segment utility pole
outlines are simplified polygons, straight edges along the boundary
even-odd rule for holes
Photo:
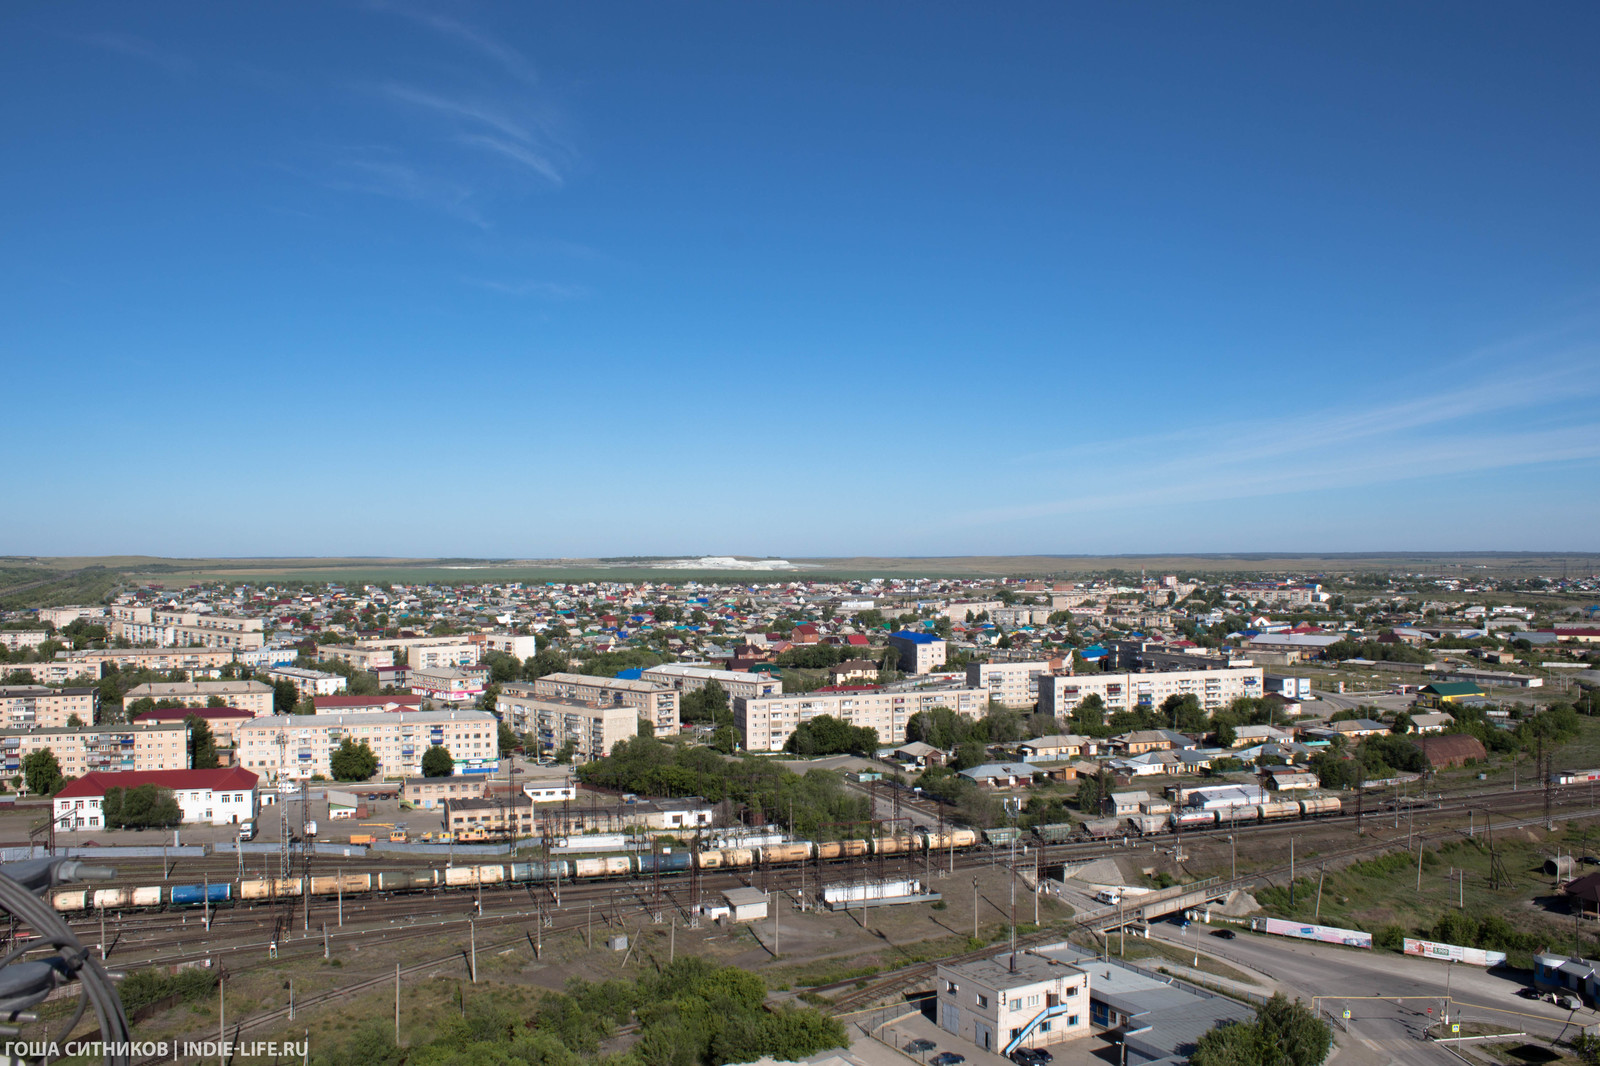
[[[400,965],[397,961],[395,968],[394,1020],[395,1041],[398,1047],[400,1040],[400,980],[401,974]]]
[[[1006,800],[1006,809],[1012,813],[1013,830],[1010,843],[1010,927],[1011,950],[1008,970],[1014,974],[1016,970],[1016,859],[1017,822],[1021,804],[1020,797]]]
[[[973,940],[979,940],[978,912],[978,878],[975,876],[972,883],[973,891]]]

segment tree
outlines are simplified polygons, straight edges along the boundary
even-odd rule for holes
[[[810,756],[846,753],[867,756],[876,753],[879,739],[877,729],[870,727],[857,727],[831,715],[819,715],[802,723],[786,741],[784,749],[787,753]]]
[[[498,745],[500,752],[504,755],[522,744],[513,729],[502,720],[498,724]]]
[[[214,736],[206,720],[198,714],[191,714],[185,719],[189,729],[189,740],[188,751],[191,769],[216,769],[220,764]]]
[[[1255,1022],[1232,1024],[1209,1030],[1201,1036],[1190,1059],[1193,1066],[1322,1066],[1333,1046],[1331,1028],[1299,1000],[1290,1001],[1280,993],[1257,1007]]]
[[[1105,706],[1101,697],[1096,693],[1091,693],[1077,704],[1073,709],[1070,716],[1074,733],[1094,737],[1105,736]]]
[[[637,723],[636,735],[641,736],[654,737],[655,733],[655,724],[646,718],[640,717]]]
[[[330,758],[330,767],[335,779],[341,781],[363,781],[369,779],[376,773],[379,760],[366,741],[357,744],[347,736]]]
[[[433,745],[424,754],[421,761],[421,769],[424,777],[447,777],[453,775],[454,767],[454,761],[448,750],[438,745]]]
[[[713,750],[726,754],[731,754],[738,748],[738,734],[733,727],[725,725],[717,728],[710,739],[710,746]]]
[[[1414,728],[1414,723],[1410,715],[1404,711],[1399,711],[1396,716],[1392,728],[1394,734],[1404,734],[1412,732]]]
[[[51,795],[61,786],[62,776],[59,761],[50,748],[46,747],[38,750],[24,757],[22,763],[27,791],[35,795]]]
[[[208,697],[206,704],[206,708],[219,708],[227,706],[226,700],[220,695],[214,694]]]
[[[182,812],[171,791],[148,784],[128,789],[114,787],[107,790],[102,806],[105,828],[132,828],[176,826],[182,822]]]
[[[299,691],[292,681],[285,679],[273,681],[274,696],[273,697],[274,713],[278,715],[287,715],[295,713],[295,707],[299,700]]]
[[[86,724],[77,713],[70,714],[66,724],[70,728],[83,728]]]

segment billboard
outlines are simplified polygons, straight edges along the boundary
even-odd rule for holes
[[[1404,954],[1437,959],[1462,962],[1472,965],[1491,967],[1504,964],[1506,960],[1506,953],[1435,942],[1406,938],[1404,942]]]
[[[1366,932],[1312,924],[1305,924],[1269,918],[1264,921],[1262,928],[1268,933],[1368,949],[1372,948],[1372,935]]]

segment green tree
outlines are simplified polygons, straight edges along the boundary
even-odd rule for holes
[[[70,714],[66,724],[70,728],[84,728],[86,724],[77,713]]]
[[[295,713],[295,708],[299,700],[299,691],[292,681],[284,679],[273,682],[274,697],[273,697],[274,713],[278,715],[287,715]]]
[[[857,727],[831,715],[820,715],[802,723],[786,741],[784,750],[792,754],[810,756],[845,753],[868,756],[876,752],[879,739],[877,729],[870,727]]]
[[[521,742],[512,728],[502,720],[498,724],[498,746],[502,756],[507,756],[513,748],[520,746]]]
[[[526,682],[531,682],[553,673],[570,672],[571,666],[569,659],[556,649],[545,647],[523,662],[521,672],[521,679]]]
[[[227,706],[226,700],[220,695],[215,694],[208,697],[206,704],[206,708],[219,708]]]
[[[421,762],[421,769],[424,777],[445,777],[452,776],[454,771],[454,761],[447,749],[438,745],[432,745],[423,755]]]
[[[188,751],[191,769],[216,769],[220,764],[214,735],[206,720],[198,714],[192,714],[185,719],[189,730]]]
[[[22,760],[23,774],[28,792],[35,795],[49,795],[54,793],[63,782],[59,761],[50,748],[45,747],[27,755]]]
[[[1280,993],[1257,1007],[1255,1022],[1232,1024],[1209,1030],[1203,1034],[1190,1058],[1192,1066],[1321,1066],[1332,1049],[1333,1042],[1331,1028],[1299,1000],[1290,1001]]]
[[[330,757],[330,766],[335,780],[350,782],[367,780],[376,773],[378,766],[378,758],[365,740],[357,744],[352,738],[346,737]]]
[[[128,789],[118,787],[108,788],[101,807],[106,828],[142,828],[175,826],[182,822],[182,811],[171,791],[147,784]]]

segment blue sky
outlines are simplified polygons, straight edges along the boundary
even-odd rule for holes
[[[1600,549],[1600,281],[1598,9],[1592,4],[452,4],[10,4],[0,15],[1,360],[8,426],[0,554],[386,554],[533,557],[647,553],[889,555],[1284,550]]]

